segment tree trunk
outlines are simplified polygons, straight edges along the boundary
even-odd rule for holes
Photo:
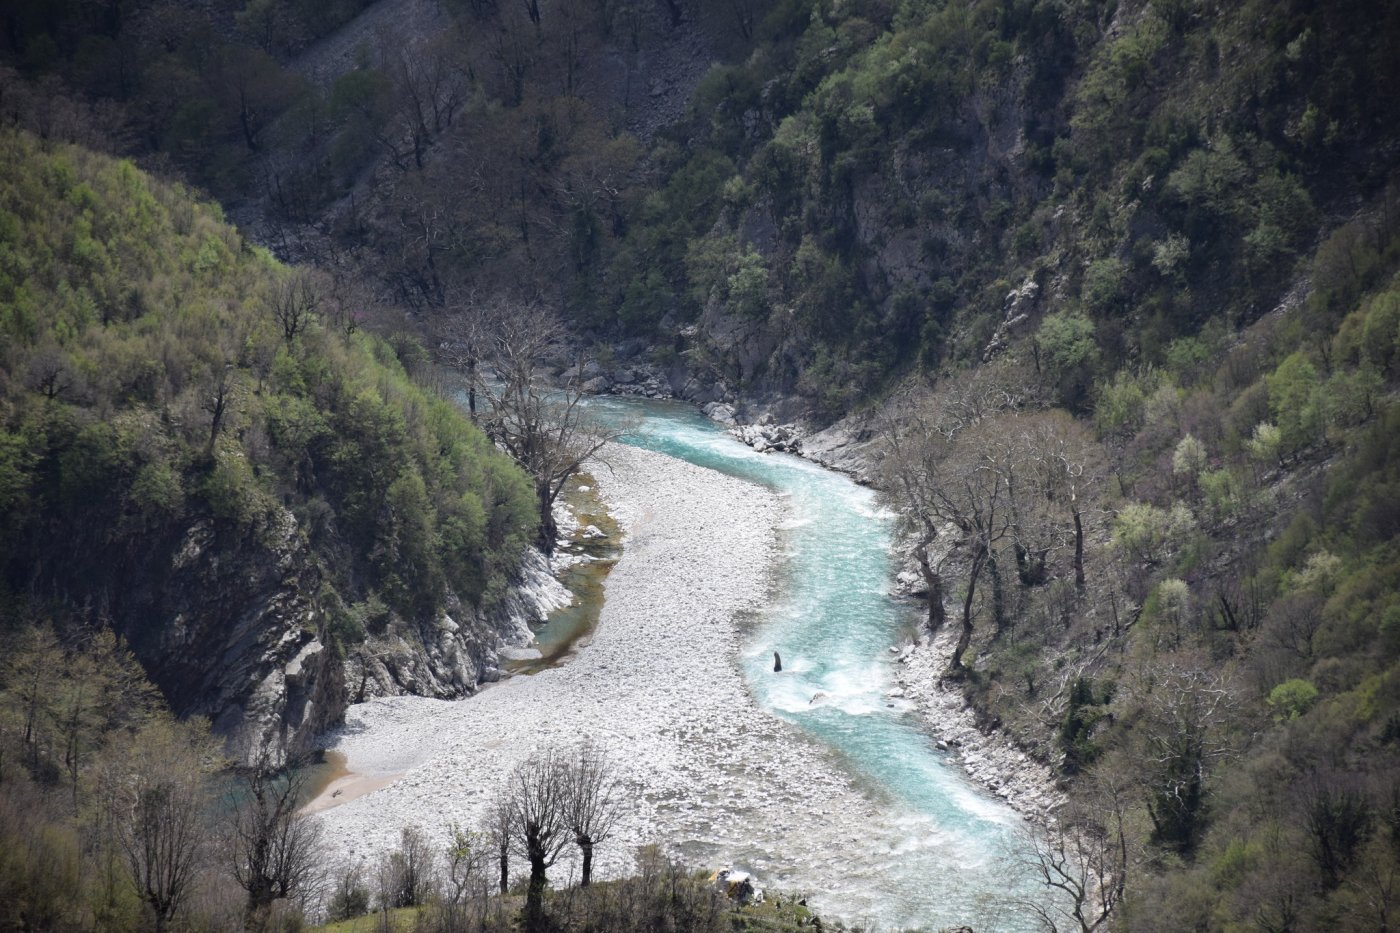
[[[543,857],[532,854],[530,860],[531,872],[527,895],[525,914],[525,924],[527,933],[538,933],[545,929],[543,905],[543,895],[547,882],[546,867]]]
[[[276,898],[271,881],[264,877],[253,880],[248,890],[248,899],[245,910],[245,928],[252,933],[266,929],[271,905]],[[260,865],[267,865],[267,859],[265,855],[254,860]]]
[[[1073,513],[1075,536],[1074,561],[1076,587],[1083,589],[1085,585],[1084,562],[1084,538],[1081,514],[1076,504]]]
[[[212,416],[210,432],[206,453],[207,457],[213,455],[217,439],[222,427],[223,420],[228,401],[226,388],[222,384],[217,389],[210,410]]]
[[[582,854],[581,886],[589,886],[591,879],[591,874],[594,844],[592,840],[586,837],[582,837],[579,841],[579,844]]]
[[[250,901],[245,910],[245,932],[250,933],[259,933],[266,929],[267,914],[264,908],[255,905]]]
[[[987,555],[984,549],[979,545],[978,551],[974,554],[969,575],[968,588],[964,600],[959,638],[950,661],[950,669],[956,673],[964,670],[962,658],[969,645],[973,629],[972,612],[976,586]]]
[[[537,481],[536,486],[540,516],[539,529],[537,543],[540,549],[547,555],[553,555],[558,535],[558,529],[553,514],[553,499],[548,482]]]
[[[943,601],[943,587],[940,573],[934,570],[928,558],[928,550],[926,544],[917,550],[917,558],[928,592],[927,626],[930,637],[943,627],[946,617]]]
[[[499,888],[500,894],[504,895],[508,893],[509,885],[509,856],[507,850],[503,849],[499,852],[498,858],[499,870]]]
[[[1005,628],[1006,620],[1005,595],[1003,583],[997,559],[989,548],[984,550],[986,568],[990,575],[992,591],[992,610],[995,635],[1000,636]]]

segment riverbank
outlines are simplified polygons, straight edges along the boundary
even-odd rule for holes
[[[975,714],[958,686],[940,681],[947,670],[957,636],[950,625],[931,639],[924,638],[897,661],[895,679],[907,700],[912,701],[928,732],[956,758],[969,777],[1029,820],[1044,823],[1065,800],[1051,769],[1022,752],[1007,736],[999,732],[984,732],[976,726]]]

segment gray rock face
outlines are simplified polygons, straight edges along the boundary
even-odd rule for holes
[[[983,352],[983,362],[989,361],[1008,346],[1012,335],[1027,322],[1034,307],[1040,288],[1034,277],[1030,275],[1020,287],[1009,292],[1004,302],[1003,319]]]
[[[247,760],[265,749],[276,761],[307,747],[315,735],[341,719],[345,707],[341,662],[317,637],[317,615],[313,600],[321,579],[302,542],[292,515],[283,511],[259,541],[240,539],[234,531],[220,531],[207,521],[189,527],[160,576],[137,587],[133,601],[141,610],[121,613],[123,631],[146,670],[179,715],[208,715],[216,733],[226,738],[231,755]]]
[[[347,704],[374,696],[416,694],[443,698],[464,696],[500,676],[498,660],[502,647],[529,642],[528,622],[537,621],[568,597],[542,556],[531,549],[511,589],[496,611],[485,616],[449,597],[448,610],[434,620],[415,623],[394,619],[385,633],[354,649],[346,659],[318,637],[321,621],[315,600],[323,580],[290,513],[283,511],[269,531],[257,537],[218,528],[206,520],[191,526],[170,551],[167,563],[142,576],[127,607],[112,615],[140,661],[178,715],[207,715],[231,756],[246,761],[266,752],[277,763],[312,747],[317,737],[342,721]]]
[[[874,461],[875,433],[856,416],[848,416],[820,431],[806,436],[803,440],[802,452],[805,457],[828,468],[850,475],[860,483],[868,485],[871,481],[871,469]]]
[[[718,402],[711,402],[703,406],[703,411],[708,418],[721,424],[732,427],[737,424],[734,406]]]
[[[670,379],[655,364],[645,361],[639,360],[626,366],[616,368],[606,378],[608,383],[606,388],[593,389],[590,383],[585,383],[583,387],[585,391],[594,394],[605,392],[625,396],[636,396],[654,398],[671,398],[674,394]]]
[[[785,424],[744,424],[732,426],[730,433],[760,453],[770,451],[797,453],[802,451],[802,441],[799,428],[795,425]]]
[[[503,676],[498,663],[505,649],[527,645],[531,638],[529,624],[540,622],[554,609],[569,602],[569,592],[551,576],[548,561],[537,551],[530,549],[506,596],[492,612],[484,614],[454,602],[446,612],[431,624],[415,624],[396,619],[383,636],[372,640],[345,662],[349,702],[361,702],[375,697],[411,695],[448,699],[473,694],[480,684],[497,681]]]

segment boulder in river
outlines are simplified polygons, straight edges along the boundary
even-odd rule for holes
[[[712,876],[711,880],[715,887],[728,898],[742,905],[764,903],[764,890],[754,882],[753,876],[746,872],[726,868],[718,871]]]

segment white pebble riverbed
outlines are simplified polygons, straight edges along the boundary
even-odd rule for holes
[[[597,872],[604,877],[629,873],[637,846],[658,841],[696,867],[715,868],[729,864],[755,872],[764,885],[814,894],[814,905],[847,921],[889,921],[884,881],[912,848],[949,850],[950,864],[971,866],[983,860],[959,834],[909,814],[854,778],[826,750],[754,702],[735,660],[749,615],[771,596],[783,500],[768,489],[657,453],[616,445],[592,472],[624,534],[624,554],[607,579],[604,606],[592,641],[562,666],[510,679],[457,702],[408,697],[381,698],[353,707],[327,746],[346,755],[348,770],[366,776],[402,775],[388,786],[318,813],[327,846],[340,860],[373,862],[396,845],[402,827],[413,824],[443,845],[451,822],[469,829],[481,825],[488,802],[512,767],[542,744],[566,746],[588,737],[607,750],[628,790],[617,834],[596,852]],[[577,867],[565,859],[550,874],[556,884],[569,882]],[[969,807],[980,805],[969,788]]]

